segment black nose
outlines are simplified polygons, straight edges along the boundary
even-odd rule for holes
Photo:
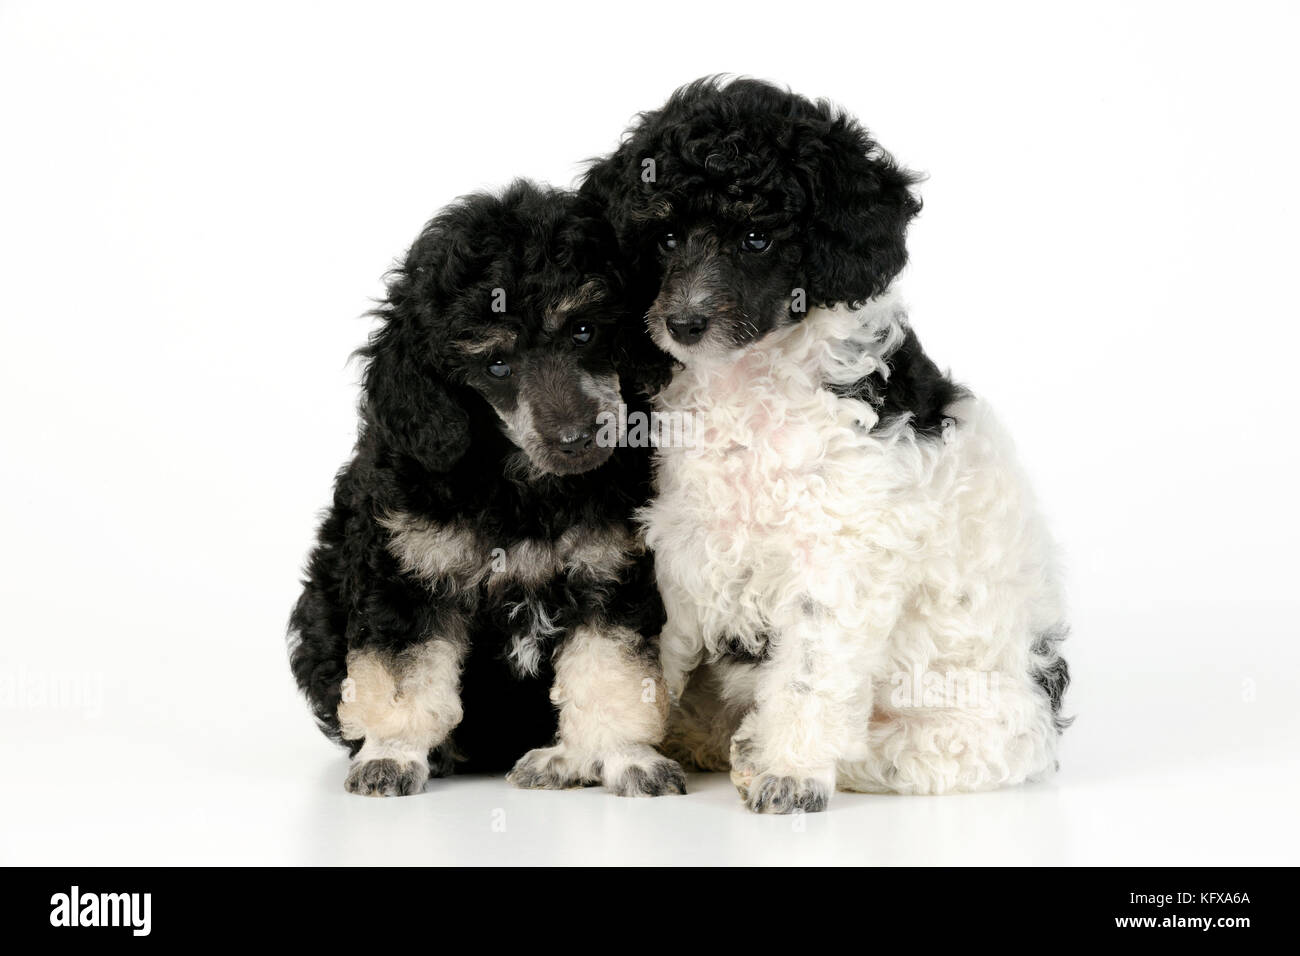
[[[571,424],[560,428],[556,434],[557,448],[564,455],[572,456],[584,452],[593,446],[592,430],[590,426],[576,425]]]
[[[702,314],[694,313],[689,315],[675,316],[667,321],[667,327],[670,335],[677,342],[690,345],[698,342],[708,327],[708,317]]]

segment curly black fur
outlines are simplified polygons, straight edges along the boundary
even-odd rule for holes
[[[810,304],[861,302],[881,292],[906,263],[905,229],[922,205],[909,189],[919,177],[897,165],[860,124],[825,101],[815,102],[768,83],[747,78],[726,82],[708,76],[678,89],[661,109],[643,113],[614,154],[592,165],[580,190],[603,202],[627,254],[640,264],[653,263],[659,256],[654,244],[661,230],[698,220],[764,230],[773,239],[776,252],[785,240],[794,239],[793,248],[781,260],[809,293]],[[653,181],[647,181],[645,160],[654,160]]]
[[[878,428],[887,429],[903,417],[918,436],[935,439],[942,434],[949,407],[968,392],[952,380],[925,354],[914,331],[910,327],[905,330],[903,342],[887,356],[888,378],[878,371],[850,385],[830,387],[835,394],[868,402],[876,407],[879,417]]]
[[[529,748],[547,743],[555,731],[546,664],[572,626],[593,621],[629,628],[642,636],[637,652],[653,658],[662,612],[647,556],[634,556],[615,581],[590,581],[578,570],[559,571],[548,580],[498,586],[416,577],[395,558],[386,519],[397,514],[435,526],[466,526],[491,547],[506,549],[518,541],[555,542],[570,528],[631,532],[631,513],[649,494],[649,449],[569,447],[557,435],[560,427],[589,421],[595,404],[576,382],[609,381],[630,409],[647,408],[646,390],[666,378],[668,364],[624,311],[625,288],[613,260],[613,235],[597,209],[574,195],[520,181],[498,195],[472,195],[445,209],[427,225],[389,281],[386,298],[376,313],[381,323],[366,347],[359,437],[352,460],[340,472],[290,625],[292,671],[325,734],[340,741],[338,710],[349,650],[369,649],[395,653],[440,635],[469,640],[461,682],[465,716],[453,744],[471,769],[502,770]],[[522,674],[502,656],[513,627],[508,607],[529,602],[545,611],[557,627],[536,674]],[[502,425],[526,403],[532,411],[528,448],[521,449]],[[514,375],[499,380],[487,367],[494,362],[514,365]],[[430,754],[432,770],[446,772],[447,747]],[[556,302],[578,303],[557,320]],[[354,753],[362,741],[344,740]]]
[[[1039,686],[1049,701],[1055,725],[1059,734],[1073,724],[1074,716],[1066,717],[1061,712],[1064,695],[1070,684],[1069,666],[1060,653],[1059,646],[1068,636],[1069,628],[1062,625],[1054,629],[1040,633],[1031,648],[1031,676]]]
[[[859,305],[883,292],[907,262],[906,229],[922,205],[911,189],[920,178],[897,164],[856,120],[824,101],[813,101],[760,80],[706,77],[678,89],[661,109],[641,114],[615,153],[592,164],[579,191],[604,205],[631,267],[639,304],[646,305],[651,334],[661,347],[683,361],[695,350],[715,352],[742,346],[787,323],[800,321],[811,306]],[[918,433],[937,434],[943,407],[960,393],[924,354],[912,334],[891,360],[892,376],[854,386],[871,394],[884,422],[910,412]]]

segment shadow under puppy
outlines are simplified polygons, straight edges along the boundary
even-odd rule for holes
[[[1056,648],[1067,630],[1054,548],[1004,434],[985,403],[955,384],[926,356],[890,283],[906,263],[905,228],[919,210],[913,175],[896,164],[851,116],[765,82],[709,78],[681,88],[662,109],[643,114],[613,155],[593,166],[580,190],[603,203],[636,274],[651,287],[647,320],[652,338],[680,364],[670,384],[655,397],[658,412],[692,416],[695,446],[660,448],[655,498],[643,515],[667,614],[661,648],[670,693],[682,695],[668,751],[706,769],[728,769],[748,806],[761,813],[822,810],[835,788],[906,793],[988,789],[1037,777],[1054,770],[1067,668]]]
[[[655,640],[663,618],[649,560],[630,517],[649,494],[649,452],[599,439],[601,418],[644,405],[643,388],[666,369],[636,321],[625,322],[608,225],[573,195],[519,181],[499,195],[473,195],[447,208],[428,224],[392,276],[366,356],[359,436],[353,459],[340,472],[290,625],[291,668],[323,731],[354,755],[345,788],[366,795],[418,793],[431,773],[505,770],[520,787],[559,788],[602,783],[619,795],[644,796],[685,792],[681,767],[655,752],[668,712]]]

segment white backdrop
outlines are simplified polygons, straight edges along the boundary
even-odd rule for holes
[[[83,863],[374,860],[641,860],[1241,862],[1296,860],[1298,614],[1293,360],[1297,343],[1297,9],[1290,4],[827,4],[823,3],[398,5],[219,4],[198,12],[166,4],[0,3],[0,389],[3,393],[0,718],[7,755],[0,776],[0,861]],[[354,436],[357,369],[347,357],[363,341],[382,274],[441,203],[521,175],[563,184],[680,83],[720,70],[765,77],[847,106],[904,163],[929,174],[902,285],[923,343],[959,379],[992,399],[1010,425],[1069,558],[1076,633],[1065,648],[1076,678],[1061,775],[1051,784],[1006,794],[911,802],[843,796],[793,844],[747,816],[724,783],[698,779],[698,797],[634,807],[601,794],[513,794],[500,781],[452,781],[405,801],[365,801],[342,793],[343,759],[314,730],[287,674],[282,633],[317,517]],[[500,835],[484,821],[500,807],[537,822]]]

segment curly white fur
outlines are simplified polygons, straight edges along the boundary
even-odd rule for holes
[[[1064,618],[1054,550],[1006,437],[983,402],[967,396],[952,405],[940,439],[918,439],[905,420],[879,425],[874,406],[829,390],[887,369],[887,356],[902,340],[907,315],[895,297],[886,294],[859,311],[814,309],[804,320],[727,356],[696,361],[679,371],[657,400],[660,411],[693,413],[695,447],[660,449],[656,498],[642,514],[669,616],[661,641],[669,691],[679,696],[696,666],[707,661],[731,741],[730,755],[717,753],[722,741],[716,727],[680,728],[677,735],[713,752],[696,763],[726,762],[753,809],[818,809],[833,788],[919,793],[986,789],[1020,782],[1054,769],[1058,735],[1050,700],[1031,674]],[[918,675],[983,674],[989,693],[977,708],[892,693]],[[752,654],[757,663],[723,653],[729,647]]]

